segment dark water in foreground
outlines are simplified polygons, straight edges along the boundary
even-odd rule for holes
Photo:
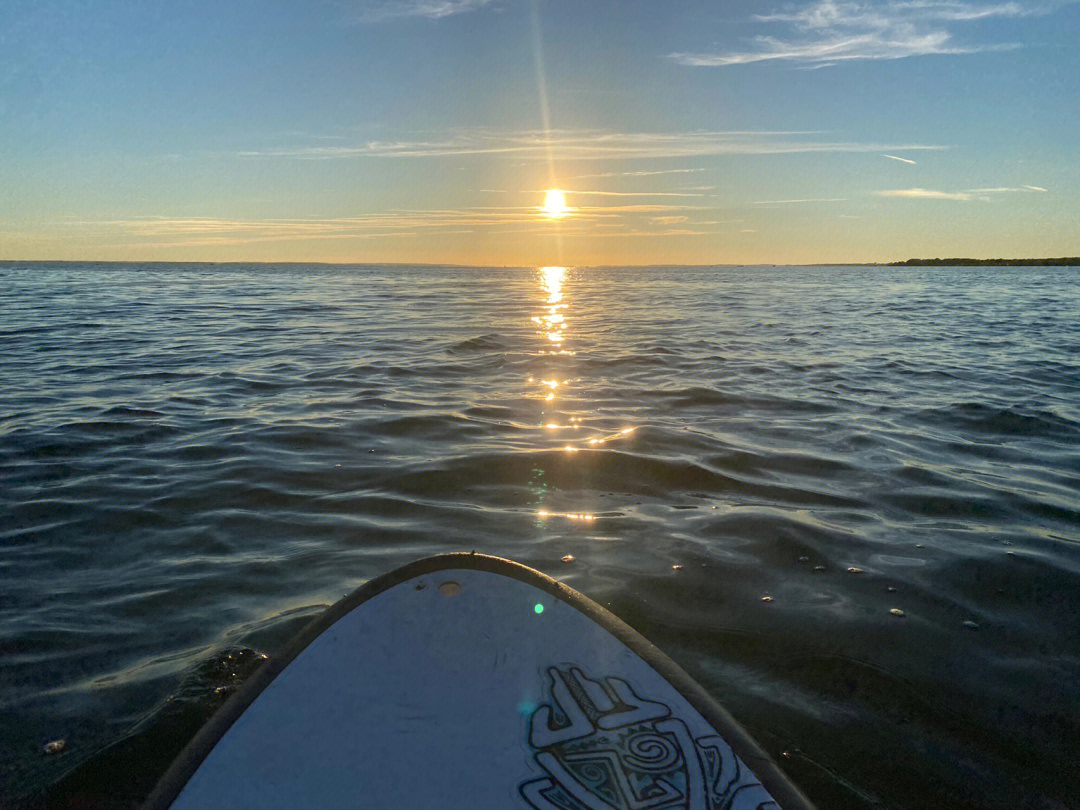
[[[126,807],[144,795],[168,760],[237,683],[321,609],[367,579],[422,555],[473,549],[511,557],[561,579],[612,609],[675,658],[742,721],[822,808],[1073,808],[1080,790],[1080,275],[1070,268],[780,268],[536,270],[363,267],[0,264],[0,805],[31,795],[52,806]],[[48,756],[42,746],[60,737],[67,749]]]

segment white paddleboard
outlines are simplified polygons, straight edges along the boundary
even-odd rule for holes
[[[184,750],[149,798],[148,808],[253,810],[340,809],[541,810],[812,810],[810,804],[748,735],[687,675],[646,640],[596,603],[538,572],[506,560],[474,554],[452,554],[421,560],[367,583],[325,613],[231,698]]]

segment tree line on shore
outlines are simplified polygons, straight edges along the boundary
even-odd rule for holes
[[[919,259],[915,258],[889,263],[889,266],[1080,266],[1080,257],[1059,257],[1061,258],[997,259],[947,258]]]

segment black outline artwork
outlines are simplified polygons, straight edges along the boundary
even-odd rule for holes
[[[667,704],[642,697],[623,679],[608,676],[601,681],[590,679],[579,666],[569,664],[547,669],[549,703],[539,706],[529,717],[529,741],[535,752],[535,762],[547,775],[521,784],[519,791],[533,810],[781,810],[757,778],[740,761],[721,736],[713,734],[695,738]]]

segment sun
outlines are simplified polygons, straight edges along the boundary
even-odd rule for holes
[[[545,197],[542,210],[545,215],[551,218],[561,218],[567,215],[570,209],[567,207],[564,190],[556,189],[550,189],[545,192]]]

